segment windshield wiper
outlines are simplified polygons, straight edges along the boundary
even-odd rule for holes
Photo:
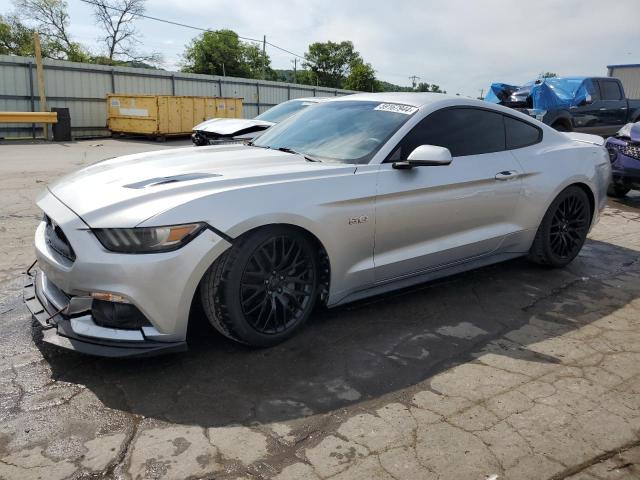
[[[297,151],[291,148],[287,147],[279,147],[277,150],[284,152],[298,155],[302,155],[307,161],[314,162],[321,162],[320,160],[303,153]]]
[[[260,148],[269,149],[271,148],[270,146],[266,146],[254,145],[256,144],[252,141],[251,141],[246,144],[247,145],[253,147]]]

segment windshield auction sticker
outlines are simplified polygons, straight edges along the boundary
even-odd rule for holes
[[[411,115],[416,112],[419,108],[408,105],[388,103],[381,103],[373,109],[379,111],[384,111],[398,113],[409,115]]]

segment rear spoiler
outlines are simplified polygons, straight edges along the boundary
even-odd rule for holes
[[[605,142],[603,138],[599,136],[595,135],[573,132],[561,132],[566,136],[575,141],[596,145],[603,146]]]

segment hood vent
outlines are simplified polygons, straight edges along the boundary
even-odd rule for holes
[[[186,181],[196,180],[206,178],[217,177],[221,176],[220,174],[198,173],[188,173],[190,174],[185,174],[163,177],[157,177],[126,185],[123,186],[126,188],[139,189],[157,186]]]

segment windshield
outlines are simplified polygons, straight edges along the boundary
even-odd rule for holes
[[[367,163],[377,151],[418,109],[412,106],[368,101],[333,101],[319,104],[269,129],[254,142],[254,146],[277,149],[286,148],[319,160],[338,161],[348,163]]]
[[[291,100],[280,104],[273,107],[254,118],[255,119],[274,123],[278,123],[282,121],[297,112],[307,107],[316,103],[317,102],[295,100]]]

